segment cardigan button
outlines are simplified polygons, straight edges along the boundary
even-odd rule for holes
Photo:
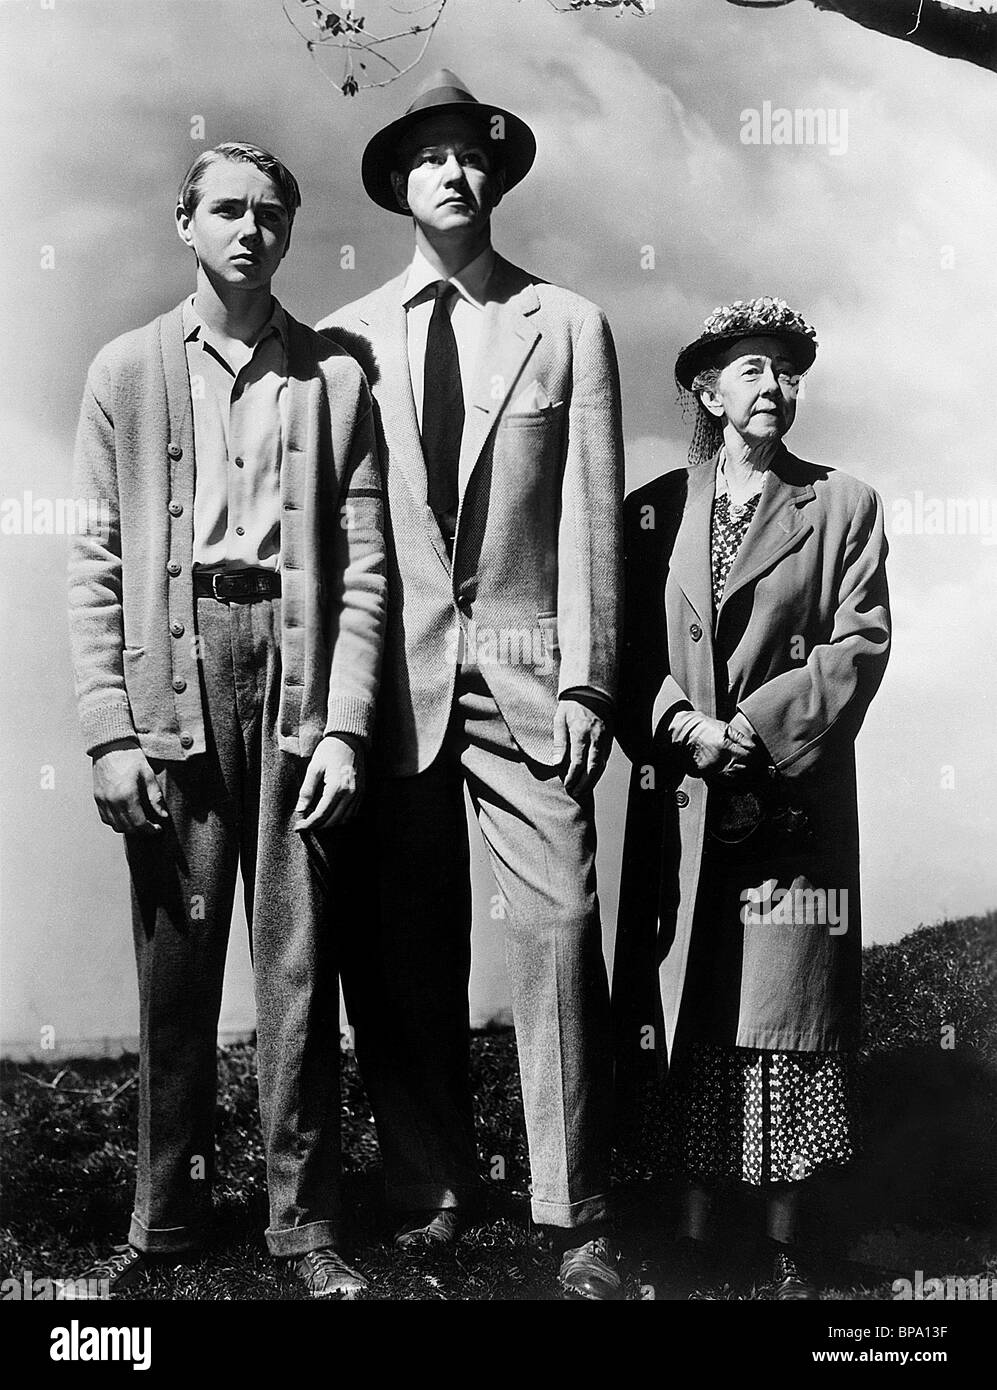
[[[175,620],[170,626],[171,635],[175,638],[183,637],[185,630],[184,623]]]
[[[171,501],[168,508],[170,515],[174,517],[178,517],[182,515],[184,509],[182,504],[175,501]]]
[[[182,694],[187,689],[187,681],[181,678],[177,678],[172,683],[173,690],[178,694]]]
[[[179,561],[169,561],[166,568],[168,573],[171,577],[176,577],[180,575],[182,571],[182,567]]]
[[[193,736],[185,732],[180,735],[180,744],[184,749],[188,749],[192,747],[194,742]]]
[[[690,798],[684,790],[678,789],[675,794],[675,799],[676,805],[680,808],[684,808],[688,806]]]
[[[168,455],[171,460],[178,460],[182,457],[183,451],[181,445],[174,443],[169,443],[167,450]]]
[[[700,625],[693,623],[690,627],[689,631],[693,641],[696,642],[700,641],[703,635],[703,630]]]

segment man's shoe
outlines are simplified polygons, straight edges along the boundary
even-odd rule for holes
[[[307,1252],[293,1262],[294,1271],[313,1298],[355,1299],[369,1287],[367,1280],[357,1271],[351,1268],[332,1247],[324,1247]]]
[[[777,1301],[820,1301],[819,1291],[809,1275],[801,1266],[790,1252],[787,1250],[776,1253],[774,1262],[773,1279],[773,1299]]]
[[[163,1266],[164,1260],[162,1256],[142,1252],[127,1243],[114,1247],[111,1254],[79,1275],[80,1280],[106,1281],[108,1295],[113,1296],[137,1285],[152,1271]]]
[[[454,1245],[464,1223],[456,1208],[448,1208],[413,1213],[408,1216],[394,1236],[394,1247],[407,1252],[424,1251],[438,1251]]]
[[[564,1298],[603,1301],[621,1300],[624,1296],[623,1281],[620,1272],[620,1253],[606,1237],[597,1237],[576,1248],[568,1249],[564,1252],[558,1276],[558,1282]]]

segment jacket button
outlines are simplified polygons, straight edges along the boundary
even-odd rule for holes
[[[689,805],[689,795],[682,789],[676,791],[675,796],[676,805],[681,809]]]
[[[180,743],[183,748],[188,749],[192,746],[194,741],[193,736],[188,733],[182,733],[180,736]]]
[[[177,678],[172,683],[173,691],[179,694],[184,692],[187,688],[187,684],[185,680],[181,678]]]
[[[182,456],[183,451],[181,445],[174,443],[170,443],[168,446],[167,451],[169,458],[173,460],[179,460]]]
[[[693,641],[697,642],[703,637],[703,629],[698,624],[694,623],[690,627],[689,631]]]
[[[174,517],[178,517],[182,515],[184,509],[181,503],[175,501],[171,501],[168,508],[170,514]]]
[[[240,536],[240,537],[245,535],[245,528],[241,526],[238,526],[234,529],[236,530],[236,534]]]
[[[170,626],[171,635],[175,638],[183,636],[185,630],[184,623],[175,620]]]
[[[182,567],[179,561],[170,561],[167,565],[167,571],[170,576],[175,577],[179,576],[182,571]]]

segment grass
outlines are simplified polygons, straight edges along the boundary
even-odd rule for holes
[[[864,956],[866,1040],[861,1059],[867,1121],[866,1151],[848,1173],[822,1182],[810,1237],[818,1251],[824,1299],[889,1300],[897,1277],[997,1276],[997,1028],[997,913],[920,929],[893,946],[867,948]],[[4,1066],[0,1122],[6,1155],[0,1275],[75,1277],[126,1236],[133,1178],[137,1059],[127,1056],[116,1060]],[[428,1260],[401,1256],[390,1247],[391,1217],[383,1207],[376,1138],[352,1054],[343,1055],[344,1199],[354,1260],[370,1279],[373,1300],[544,1300],[556,1297],[553,1259],[528,1213],[528,1165],[513,1034],[498,1029],[474,1035],[473,1063],[483,1173],[502,1154],[505,1178],[490,1183],[488,1210],[449,1253]],[[261,1236],[266,1220],[264,1160],[257,1119],[253,1047],[245,1043],[219,1052],[218,1156],[213,1243],[197,1261],[156,1272],[132,1298],[297,1300],[304,1296],[285,1265],[268,1257]],[[618,1157],[620,1232],[630,1262],[630,1297],[690,1297],[669,1275],[666,1240],[672,1195],[622,1152]],[[733,1194],[724,1213],[728,1235],[724,1272],[690,1296],[707,1300],[766,1299],[765,1271],[754,1256],[758,1211],[749,1194]]]

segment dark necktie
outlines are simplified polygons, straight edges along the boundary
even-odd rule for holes
[[[428,481],[427,503],[436,515],[445,538],[449,541],[453,537],[458,501],[458,474],[460,450],[465,414],[457,347],[449,310],[451,301],[458,291],[445,280],[436,284],[436,299],[429,327],[425,358],[422,421],[422,441]]]

